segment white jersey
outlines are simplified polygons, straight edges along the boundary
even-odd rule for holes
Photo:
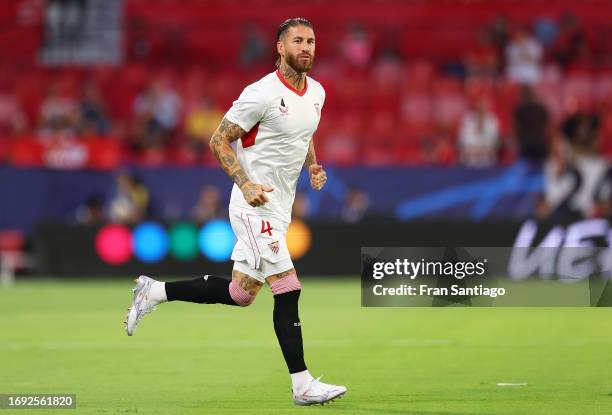
[[[237,143],[237,156],[239,162],[252,182],[273,187],[275,191],[266,193],[269,200],[264,206],[253,207],[248,204],[237,185],[233,186],[230,203],[230,210],[252,213],[264,217],[275,217],[287,223],[291,222],[291,212],[298,179],[308,151],[310,142],[318,126],[326,94],[320,83],[307,76],[304,89],[299,92],[283,79],[281,72],[277,71],[267,75],[258,81],[246,87],[225,116],[227,120],[240,126],[246,133]]]

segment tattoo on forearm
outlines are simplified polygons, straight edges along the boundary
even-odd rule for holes
[[[305,159],[304,166],[307,170],[311,165],[317,164],[316,154],[314,149],[314,145],[312,139],[311,140],[307,154]]]
[[[224,118],[219,126],[211,138],[210,143],[210,147],[215,157],[219,162],[224,171],[229,175],[236,184],[240,187],[249,180],[248,177],[240,165],[230,143],[238,139],[244,135],[245,131],[237,125]]]
[[[245,173],[242,169],[237,170],[239,171],[234,172],[231,176],[232,180],[240,187],[249,180]]]
[[[221,161],[224,165],[229,166],[231,166],[236,160],[236,158],[229,154],[226,154],[221,156]]]

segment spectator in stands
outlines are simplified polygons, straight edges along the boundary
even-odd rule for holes
[[[549,17],[543,16],[535,19],[533,26],[533,30],[534,34],[538,41],[545,49],[549,48],[553,45],[557,38],[559,34],[559,27],[556,21]]]
[[[143,93],[136,97],[134,104],[134,108],[136,127],[136,145],[140,148],[163,147],[174,134],[179,121],[180,113],[182,104],[180,96],[178,95],[168,82],[158,80],[151,83]]]
[[[341,220],[347,223],[354,223],[362,221],[366,216],[370,203],[368,195],[359,189],[354,188],[349,190],[348,190],[345,196],[344,205],[341,212]]]
[[[216,106],[211,98],[204,94],[200,94],[190,106],[187,111],[184,121],[184,131],[188,141],[189,147],[199,154],[208,149],[208,142],[213,133],[220,123],[223,118],[224,114],[222,110]]]
[[[123,224],[132,225],[136,224],[145,219],[149,204],[149,191],[143,184],[138,181],[136,177],[127,173],[121,173],[117,175],[115,188],[109,206],[109,217],[111,221]]]
[[[39,113],[39,137],[45,139],[58,136],[66,137],[75,135],[79,112],[76,103],[73,99],[61,96],[58,86],[53,84],[47,89],[47,94],[41,105]]]
[[[551,210],[550,206],[545,197],[544,193],[541,193],[536,196],[535,205],[533,216],[539,221],[544,221],[548,220],[551,214]]]
[[[403,61],[398,42],[401,37],[399,33],[393,29],[385,33],[381,48],[374,62],[372,74],[376,81],[389,87],[394,88],[401,79],[404,74],[404,69]]]
[[[545,106],[537,99],[531,87],[525,85],[521,91],[521,99],[514,111],[514,131],[519,147],[520,156],[527,159],[537,161],[542,161],[549,155],[549,143],[551,138],[550,127],[550,118],[549,113]]]
[[[573,155],[597,155],[598,131],[600,124],[600,119],[599,114],[582,109],[567,117],[562,123],[561,130],[565,139],[569,145]]]
[[[99,136],[103,136],[108,134],[110,126],[105,103],[98,87],[95,82],[92,80],[86,83],[83,89],[83,93],[79,105],[81,130],[89,132]]]
[[[517,31],[512,41],[507,45],[506,52],[506,74],[508,79],[514,83],[532,85],[537,83],[541,76],[541,63],[543,51],[541,46],[538,42],[529,32],[527,28],[521,27]]]
[[[485,31],[478,33],[477,42],[474,48],[467,50],[464,62],[465,71],[467,76],[480,78],[495,79],[498,73],[500,65],[499,58],[495,45],[491,39],[489,33]]]
[[[240,64],[247,69],[254,65],[260,64],[266,61],[269,56],[269,45],[259,28],[254,23],[248,23],[244,32],[244,39],[242,42],[242,48],[240,54]]]
[[[341,53],[345,61],[355,67],[362,68],[367,67],[370,63],[372,59],[373,47],[372,42],[365,30],[360,24],[353,24],[350,28],[341,45]]]
[[[169,62],[182,66],[186,59],[187,51],[185,37],[185,29],[173,26],[168,26],[161,29],[162,34],[162,38],[159,50],[160,57]]]
[[[566,70],[570,65],[586,58],[588,61],[590,58],[590,50],[586,36],[577,18],[572,13],[568,13],[562,16],[560,23],[560,29],[559,34],[553,46],[552,54],[555,60]]]
[[[506,49],[509,39],[509,23],[507,18],[502,15],[498,15],[486,29],[486,37],[489,41],[496,52],[496,61],[498,65],[497,69],[497,73],[502,73],[505,66],[505,58]]]
[[[212,185],[208,185],[203,188],[196,204],[191,211],[191,218],[199,224],[202,224],[211,220],[224,218],[228,215],[221,203],[221,194],[218,188]]]
[[[595,63],[594,55],[591,50],[590,46],[585,37],[576,43],[576,47],[575,56],[569,65],[567,69],[573,72],[591,73],[594,67]]]
[[[86,202],[78,207],[76,213],[76,219],[79,224],[88,225],[96,225],[102,223],[104,220],[104,213],[102,200],[96,196],[92,196],[88,198]]]
[[[138,60],[145,60],[149,58],[152,52],[151,35],[149,32],[149,28],[145,19],[141,17],[133,16],[130,22],[130,29],[132,41],[130,45],[128,45],[128,52],[131,58]]]
[[[18,100],[15,95],[9,92],[0,91],[0,137],[13,136],[20,136],[24,134],[27,129],[27,119]]]
[[[489,110],[489,105],[484,99],[480,99],[476,104],[474,110],[467,112],[462,119],[459,134],[459,139],[460,161],[465,165],[477,167],[490,166],[496,163],[500,143],[499,138],[499,123],[497,117],[493,112]]]

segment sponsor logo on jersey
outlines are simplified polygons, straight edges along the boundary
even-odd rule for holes
[[[287,114],[288,112],[288,107],[285,105],[284,100],[285,99],[281,98],[281,102],[279,108],[279,109],[282,114]]]
[[[278,254],[279,250],[279,242],[277,241],[275,241],[268,244],[268,245],[274,254]]]
[[[320,104],[318,103],[314,103],[315,111],[316,109],[317,115],[321,116],[320,115],[321,111],[320,108]]]

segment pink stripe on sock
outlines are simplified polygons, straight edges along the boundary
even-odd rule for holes
[[[246,306],[250,305],[253,301],[254,297],[233,281],[231,281],[229,285],[229,292],[232,299],[237,304],[241,306]]]
[[[273,295],[281,294],[292,291],[299,290],[301,289],[301,285],[295,273],[288,275],[275,281],[270,285]]]

